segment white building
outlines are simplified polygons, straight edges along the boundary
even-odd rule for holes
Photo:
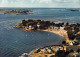
[[[72,40],[69,44],[70,45],[72,46],[73,44]]]
[[[63,28],[65,27],[60,27],[61,30],[65,29]]]
[[[54,29],[54,27],[52,26],[50,26],[50,29]]]
[[[33,26],[29,25],[29,29],[32,29],[32,27]]]
[[[59,28],[60,27],[55,27],[53,28],[58,30]]]

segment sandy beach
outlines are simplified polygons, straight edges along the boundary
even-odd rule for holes
[[[47,30],[42,30],[44,31],[54,33],[59,35],[65,38],[67,43],[71,42],[70,41],[66,30],[59,30],[61,29],[57,30],[53,30],[45,29]]]

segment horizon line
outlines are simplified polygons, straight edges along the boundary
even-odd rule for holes
[[[78,7],[0,7],[1,8],[80,8]]]

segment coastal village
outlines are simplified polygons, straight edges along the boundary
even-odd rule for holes
[[[45,31],[54,33],[64,37],[65,38],[65,42],[64,40],[61,45],[55,45],[43,47],[37,49],[29,53],[29,57],[80,57],[80,24],[78,23],[74,24],[64,23],[57,23],[48,21],[40,20],[33,20],[31,19],[25,20],[26,19],[22,20],[19,24],[14,27],[14,28],[18,28],[19,29],[20,28],[24,30],[25,31]],[[21,57],[25,56],[26,57],[26,53],[23,55],[19,57]]]

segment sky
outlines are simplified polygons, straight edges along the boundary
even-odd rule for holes
[[[80,0],[0,0],[0,7],[26,7],[31,8],[29,7],[33,8],[31,7],[36,8],[36,7],[40,8],[42,7],[43,8],[80,8]]]

